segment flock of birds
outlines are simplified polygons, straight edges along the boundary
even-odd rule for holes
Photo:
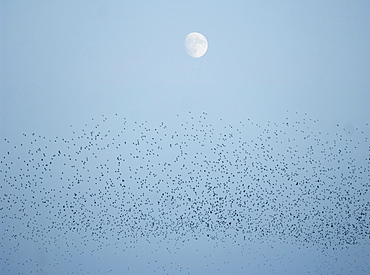
[[[315,131],[315,120],[305,118],[295,121],[288,119],[279,123],[268,122],[263,126],[248,119],[232,125],[220,121],[211,124],[206,113],[196,116],[190,113],[184,122],[179,115],[168,124],[130,121],[117,115],[111,119],[120,122],[113,125],[107,117],[103,116],[77,130],[71,129],[71,133],[65,137],[50,138],[31,133],[23,134],[22,142],[16,145],[10,140],[3,140],[0,164],[0,203],[1,223],[5,230],[1,233],[2,242],[20,239],[39,241],[46,247],[59,242],[64,238],[66,245],[81,247],[93,241],[99,248],[109,243],[123,242],[129,246],[137,239],[161,238],[181,242],[204,237],[220,241],[228,240],[247,245],[249,241],[275,238],[303,245],[314,243],[325,249],[336,249],[369,240],[369,224],[370,145],[367,134],[356,128],[350,133],[339,124],[335,133]],[[80,238],[72,243],[68,238],[69,234],[76,234]]]

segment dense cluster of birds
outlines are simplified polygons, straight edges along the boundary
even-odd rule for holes
[[[315,120],[304,118],[297,121],[290,119],[277,123],[269,122],[262,126],[248,119],[230,125],[220,120],[211,124],[206,113],[196,116],[190,113],[183,122],[179,115],[168,123],[137,122],[115,116],[109,119],[104,116],[95,119],[76,130],[71,125],[71,133],[64,137],[51,138],[31,133],[23,134],[21,143],[15,144],[10,140],[1,140],[2,154],[0,164],[1,185],[0,190],[0,209],[2,224],[5,229],[1,234],[2,241],[21,239],[38,240],[47,246],[65,237],[67,245],[81,246],[93,241],[101,246],[119,241],[130,245],[132,240],[158,238],[181,241],[203,237],[216,240],[229,240],[246,244],[250,241],[276,237],[286,241],[303,244],[315,243],[325,248],[349,246],[370,238],[369,221],[370,146],[367,133],[355,128],[349,131],[338,124],[334,133],[314,130]],[[68,243],[67,235],[72,232],[81,237],[72,244]]]

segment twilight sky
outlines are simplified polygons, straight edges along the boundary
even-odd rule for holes
[[[1,226],[8,230],[1,237],[6,244],[1,247],[0,273],[9,274],[13,271],[28,274],[27,269],[40,274],[116,274],[175,274],[263,274],[325,273],[346,274],[366,274],[370,267],[366,259],[370,255],[368,241],[360,239],[369,234],[369,216],[361,213],[368,205],[369,156],[370,80],[370,1],[87,1],[0,1],[0,130],[2,163],[0,175],[5,181],[0,190],[3,212]],[[96,240],[86,228],[89,241],[79,243],[82,234],[77,232],[72,250],[59,234],[67,230],[63,226],[47,231],[42,219],[53,221],[42,207],[40,222],[36,210],[25,209],[33,226],[44,233],[35,236],[26,225],[27,218],[18,219],[6,196],[12,197],[19,204],[28,205],[35,181],[28,187],[14,188],[14,178],[27,183],[27,177],[20,176],[24,162],[35,168],[41,160],[30,155],[31,150],[44,150],[44,157],[54,161],[59,151],[70,150],[48,173],[57,177],[65,167],[74,167],[73,158],[81,166],[77,172],[71,168],[62,175],[57,186],[69,185],[73,191],[60,190],[60,201],[50,201],[50,208],[56,208],[75,203],[73,196],[84,198],[103,190],[111,179],[104,178],[100,189],[92,190],[79,185],[76,174],[86,181],[95,177],[86,172],[105,165],[116,168],[105,160],[125,158],[127,153],[149,155],[158,145],[150,147],[149,136],[137,136],[131,132],[158,132],[151,138],[159,143],[173,135],[178,137],[154,162],[165,166],[178,156],[173,146],[187,140],[192,131],[208,133],[208,127],[215,128],[201,140],[217,145],[222,134],[227,134],[230,142],[220,153],[229,161],[238,155],[237,160],[250,156],[253,160],[245,161],[247,169],[262,159],[262,147],[274,148],[273,159],[307,168],[304,175],[294,171],[281,175],[280,183],[297,175],[293,182],[308,182],[311,189],[313,179],[329,178],[333,181],[323,188],[328,196],[320,199],[323,211],[338,199],[328,194],[353,190],[353,198],[360,197],[356,203],[342,206],[365,216],[364,224],[353,220],[360,244],[347,246],[335,241],[338,249],[331,253],[316,242],[300,247],[301,240],[289,243],[286,231],[273,230],[268,240],[258,234],[246,245],[244,237],[208,240],[202,230],[198,241],[190,235],[183,241],[171,239],[163,241],[163,231],[149,244],[141,236],[133,235],[137,245],[116,244],[109,238]],[[197,60],[187,55],[184,46],[185,37],[192,32],[199,32],[208,39],[208,52]],[[188,145],[183,163],[189,170],[200,169],[200,164],[194,160],[199,151],[205,164],[211,163],[214,150]],[[89,168],[81,160],[87,156],[73,148],[84,148],[88,143],[80,140],[92,131],[106,134],[94,148],[91,158],[100,159]],[[116,190],[111,186],[110,192],[102,194],[101,212],[95,212],[85,205],[96,217],[112,209],[109,199]],[[99,155],[108,143],[116,147],[116,140],[130,140],[133,145],[125,151],[113,150]],[[176,235],[179,229],[170,229],[172,214],[163,216],[158,212],[150,214],[168,228],[165,232]],[[146,207],[158,199],[166,206],[165,198],[152,196],[149,182],[144,194],[151,203],[145,204],[138,192],[131,191]],[[183,198],[196,200],[201,198],[187,190],[180,191],[159,185],[158,192],[180,192]],[[109,223],[119,216],[113,212],[102,224],[112,229],[115,237],[124,235]],[[170,175],[157,171],[165,182],[187,177],[171,170]],[[146,165],[132,161],[127,163],[127,174]],[[202,181],[219,182],[216,176],[210,179],[188,179],[202,190]],[[38,187],[54,192],[53,182],[46,180],[38,183]],[[351,169],[344,164],[331,173],[334,161],[350,163]],[[262,146],[245,149],[241,139]],[[274,196],[261,187],[256,193],[267,198]],[[30,178],[40,178],[40,170],[28,171]],[[302,190],[287,193],[292,203]],[[230,164],[229,173],[237,175],[240,167]],[[308,198],[306,204],[316,205],[320,191],[317,196]],[[241,177],[240,182],[255,184],[257,179]],[[269,133],[276,133],[278,147],[271,143]],[[338,155],[325,153],[336,147],[340,147]],[[23,238],[12,238],[16,226]],[[316,222],[301,227],[316,230]],[[270,163],[265,163],[270,170],[281,171]],[[226,201],[237,201],[239,197],[230,195]],[[203,170],[215,175],[212,165]],[[81,224],[85,224],[86,216],[78,216]],[[333,216],[322,214],[326,223]],[[303,212],[313,221],[315,214]],[[215,228],[212,232],[218,236],[222,230]],[[48,196],[46,192],[39,197],[40,202]],[[203,201],[212,201],[208,192]],[[129,133],[124,132],[122,122],[127,120],[125,128]],[[278,211],[288,213],[288,208],[283,207]],[[218,207],[226,212],[226,203]],[[244,229],[251,217],[244,219]],[[16,249],[18,242],[26,248]],[[311,163],[300,161],[305,158],[310,159]],[[70,273],[65,273],[57,261]],[[119,201],[134,199],[120,197]],[[291,221],[283,220],[283,227]],[[71,147],[65,147],[66,139]],[[67,225],[70,219],[60,223]]]

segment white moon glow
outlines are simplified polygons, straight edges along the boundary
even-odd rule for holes
[[[186,51],[191,57],[198,58],[204,55],[206,52],[208,48],[208,43],[206,39],[203,35],[199,33],[194,32],[187,35],[187,36],[185,40],[185,47]]]

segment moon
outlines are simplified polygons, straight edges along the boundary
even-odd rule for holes
[[[194,58],[198,58],[203,56],[206,52],[208,48],[208,43],[205,37],[201,34],[196,32],[191,32],[193,33],[188,34],[185,40],[185,47],[187,54]]]

